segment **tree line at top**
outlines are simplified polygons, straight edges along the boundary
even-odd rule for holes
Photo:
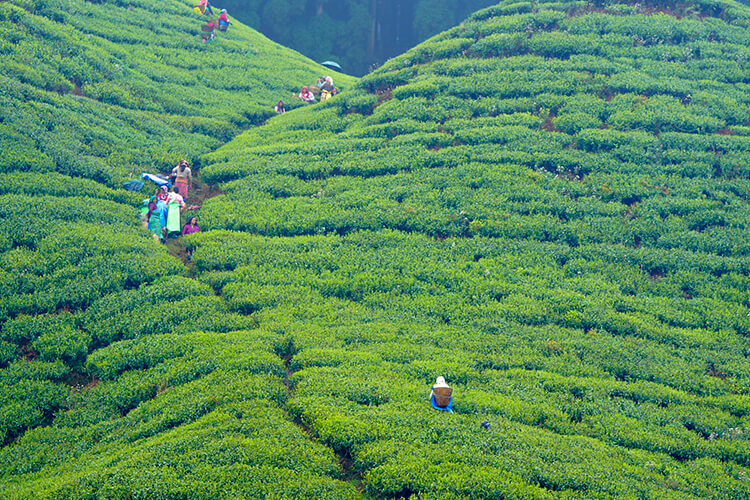
[[[355,75],[363,75],[389,58],[404,52],[418,43],[442,31],[459,24],[472,12],[497,3],[497,0],[376,0],[223,0],[222,7],[228,8],[237,19],[260,31],[272,39],[318,61],[332,59],[340,63],[345,73]]]

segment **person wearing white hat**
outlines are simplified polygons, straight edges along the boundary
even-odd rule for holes
[[[438,410],[452,412],[452,389],[445,381],[444,377],[438,376],[430,394],[430,401],[433,407]]]
[[[233,24],[228,20],[227,14],[227,10],[226,9],[222,9],[218,18],[219,24],[218,29],[223,32],[227,31],[229,24]]]

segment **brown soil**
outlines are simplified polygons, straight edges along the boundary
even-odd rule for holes
[[[194,206],[202,206],[206,200],[224,193],[215,185],[210,185],[206,183],[196,174],[194,176],[188,199],[186,202],[187,207]],[[181,260],[187,266],[193,265],[188,259],[186,248],[180,237],[171,237],[167,239],[166,246],[171,255]],[[200,210],[183,211],[183,222],[187,222],[184,219],[189,215],[197,215],[200,224]]]

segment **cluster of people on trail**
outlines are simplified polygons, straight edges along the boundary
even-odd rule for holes
[[[215,39],[215,30],[218,29],[219,31],[226,32],[231,22],[228,20],[227,9],[221,9],[218,18],[213,18],[207,21],[205,24],[201,25],[202,38],[203,42],[209,41]],[[199,4],[193,8],[197,12],[202,15],[209,15],[213,16],[214,12],[209,0],[199,0]]]
[[[293,94],[293,98],[299,99],[305,103],[314,103],[317,95],[321,102],[324,101],[338,93],[338,89],[334,86],[332,77],[328,76],[321,76],[313,86],[302,86],[301,90],[299,94]],[[274,107],[274,109],[279,115],[286,112],[284,101],[280,99]]]
[[[332,77],[328,76],[321,76],[313,86],[302,86],[301,90],[299,94],[293,94],[293,97],[298,99],[306,103],[312,103],[316,101],[316,95],[322,101],[324,101],[338,93],[338,89],[334,86]],[[286,111],[284,107],[283,101],[280,101],[274,108],[278,113],[282,113]]]
[[[165,243],[167,238],[171,235],[186,235],[201,231],[195,215],[189,216],[185,225],[181,227],[181,212],[187,208],[186,200],[189,194],[192,181],[192,173],[186,160],[182,160],[172,171],[169,177],[165,178],[151,174],[143,174],[142,177],[159,184],[154,194],[143,202],[146,206],[145,221],[155,240]],[[192,251],[188,250],[188,258]],[[188,207],[193,209],[198,207]]]
[[[329,76],[321,76],[316,83],[316,87],[318,87],[320,91],[320,100],[323,101],[338,93],[338,89],[334,87],[332,78]]]

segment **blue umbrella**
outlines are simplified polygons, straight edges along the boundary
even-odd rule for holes
[[[341,66],[337,63],[333,61],[325,61],[319,64],[339,71],[343,71],[342,70]]]
[[[169,180],[160,176],[148,173],[142,173],[141,178],[149,180],[155,183],[160,186],[165,185],[169,186]]]

